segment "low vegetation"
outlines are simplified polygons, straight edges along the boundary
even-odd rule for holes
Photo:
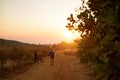
[[[33,64],[34,62],[34,52],[36,52],[38,56],[38,60],[46,56],[47,56],[47,52],[49,48],[48,46],[42,45],[35,45],[31,44],[23,43],[16,41],[8,40],[0,39],[0,77],[6,77],[13,76],[15,74],[22,73],[20,72],[25,72],[29,66]]]

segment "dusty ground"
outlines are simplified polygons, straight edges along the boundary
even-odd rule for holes
[[[55,63],[54,65],[50,65],[50,61],[49,57],[45,58],[43,63],[38,62],[40,63],[34,65],[28,70],[22,74],[19,74],[14,76],[10,78],[2,79],[3,80],[93,80],[92,78],[93,74],[92,76],[92,71],[84,65],[79,63],[79,59],[75,56],[71,56],[65,55],[61,52],[63,51],[57,51],[55,54]]]

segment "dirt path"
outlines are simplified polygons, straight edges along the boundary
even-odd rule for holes
[[[22,74],[19,74],[11,78],[7,79],[4,80],[92,80],[92,74],[90,73],[92,73],[88,68],[87,69],[85,65],[79,63],[79,59],[75,56],[65,56],[64,53],[63,55],[61,51],[57,51],[55,57],[55,63],[54,65],[50,65],[50,62],[49,57],[48,57],[44,59],[44,63],[40,63],[40,62],[37,64],[36,64],[33,66],[26,72]]]

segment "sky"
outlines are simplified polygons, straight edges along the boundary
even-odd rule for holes
[[[65,27],[67,23],[67,18],[70,14],[75,12],[75,8],[77,8],[81,5],[81,1],[79,0],[0,0],[0,38],[8,39],[13,40],[30,43],[37,44],[41,43],[42,44],[59,43],[62,41],[70,42],[75,38]]]

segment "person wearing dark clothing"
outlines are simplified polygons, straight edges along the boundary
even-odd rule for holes
[[[50,64],[53,65],[54,63],[54,52],[55,51],[51,50],[50,49],[49,54],[51,60]]]
[[[38,57],[37,52],[34,52],[34,63],[38,63]]]

